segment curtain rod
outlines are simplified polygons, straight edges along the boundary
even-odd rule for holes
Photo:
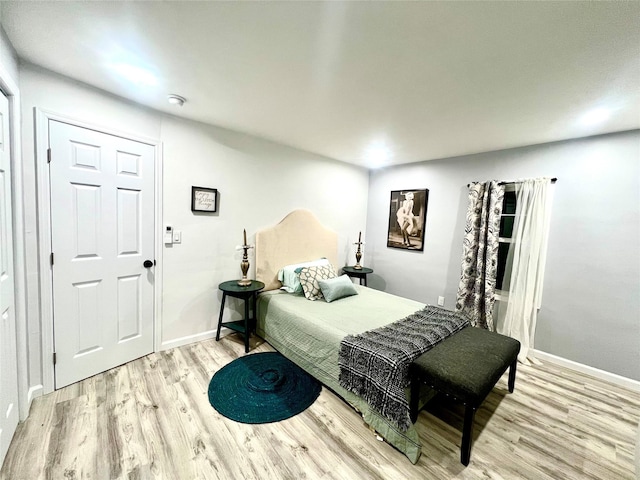
[[[502,185],[518,183],[522,183],[522,181],[502,181],[504,182],[499,182],[498,185]],[[555,178],[551,178],[551,183],[555,183],[557,182],[557,178],[553,177]]]
[[[502,181],[504,182],[499,182],[498,185],[505,185],[509,184],[522,183],[522,181]],[[558,179],[555,177],[551,178],[551,180],[552,185],[553,184],[556,183]],[[472,184],[468,183],[467,186],[468,187]],[[474,182],[477,183],[479,182]]]

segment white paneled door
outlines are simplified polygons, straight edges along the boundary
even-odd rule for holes
[[[18,422],[18,396],[15,309],[14,284],[11,191],[9,112],[8,100],[0,91],[0,225],[0,464],[1,466]]]
[[[55,363],[55,387],[60,388],[153,352],[154,226],[154,146],[85,128],[50,120],[49,125],[53,295]]]

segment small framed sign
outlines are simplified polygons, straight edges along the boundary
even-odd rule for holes
[[[191,210],[194,212],[203,212],[212,213],[217,212],[217,189],[192,186],[192,193]]]

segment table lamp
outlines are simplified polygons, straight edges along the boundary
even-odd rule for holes
[[[243,255],[241,263],[242,279],[238,280],[237,282],[239,286],[247,286],[251,285],[252,281],[246,277],[249,269],[250,264],[248,260],[248,250],[255,247],[247,244],[246,233],[246,228],[243,231],[243,245],[236,247],[237,250],[242,249],[243,251]]]
[[[356,258],[356,264],[354,265],[354,269],[358,269],[358,270],[362,269],[362,266],[360,265],[360,261],[362,257],[361,246],[365,243],[361,241],[361,232],[359,232],[359,237],[358,242],[355,242],[354,245],[357,245]]]

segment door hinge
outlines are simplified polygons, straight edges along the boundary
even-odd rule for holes
[[[57,354],[55,351],[53,354],[53,364],[56,365],[57,361]]]
[[[52,158],[51,153],[51,148],[48,148],[47,151],[47,163],[51,163]]]
[[[50,263],[52,267],[54,264],[54,256],[53,251],[50,255]]]

